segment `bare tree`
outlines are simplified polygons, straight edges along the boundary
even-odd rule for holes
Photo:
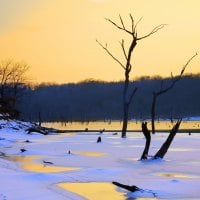
[[[12,60],[5,60],[7,61],[2,61],[0,65],[0,96],[1,94],[0,98],[3,99],[4,99],[6,87],[10,81],[11,79],[11,77],[13,73],[12,64]]]
[[[118,29],[123,31],[127,34],[131,36],[131,40],[129,45],[128,46],[127,51],[125,47],[125,42],[123,38],[120,44],[125,60],[125,62],[124,63],[114,56],[108,48],[107,44],[104,45],[97,40],[98,44],[105,50],[107,54],[121,66],[125,73],[124,74],[125,76],[123,94],[123,119],[122,134],[122,138],[126,137],[126,133],[127,129],[129,112],[129,108],[133,98],[137,90],[137,88],[131,89],[129,87],[129,82],[130,82],[129,78],[132,67],[131,60],[133,51],[135,48],[137,44],[137,42],[150,36],[157,32],[165,26],[165,24],[163,24],[159,25],[152,29],[152,31],[147,34],[143,36],[139,37],[137,33],[137,27],[140,22],[142,19],[141,17],[136,23],[134,20],[131,14],[130,13],[131,26],[130,30],[126,28],[123,20],[121,16],[119,15],[120,22],[121,24],[119,25],[107,18],[105,19],[113,25]]]
[[[165,141],[157,152],[152,158],[153,159],[163,158],[167,152],[175,136],[179,129],[179,127],[181,123],[182,119],[181,119],[179,120],[178,120],[171,130],[170,133]],[[151,141],[151,134],[147,127],[147,122],[143,122],[142,125],[142,131],[145,137],[146,142],[145,145],[144,150],[141,156],[140,160],[144,160],[148,159],[148,154]]]
[[[151,119],[152,133],[155,134],[155,124],[156,108],[157,98],[162,95],[166,93],[173,88],[178,81],[180,81],[183,75],[186,68],[195,56],[197,56],[197,53],[191,57],[186,63],[183,67],[179,75],[175,77],[174,77],[172,73],[171,74],[171,82],[168,86],[164,87],[163,86],[163,81],[161,81],[161,85],[159,90],[153,92],[153,96],[151,108]]]
[[[12,115],[14,117],[18,115],[18,113],[16,109],[15,111],[15,106],[16,102],[19,98],[22,90],[27,80],[26,74],[29,68],[29,66],[24,62],[14,62],[13,60],[9,59],[10,60],[5,60],[1,61],[0,66],[0,112]]]
[[[28,79],[26,75],[28,70],[29,70],[30,67],[29,66],[27,63],[20,61],[22,62],[17,62],[13,63],[13,71],[10,84],[11,84],[12,91],[13,93],[13,97],[14,95],[17,99],[19,92],[20,94],[22,87],[23,89],[24,84],[27,83]]]

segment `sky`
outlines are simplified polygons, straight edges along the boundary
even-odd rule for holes
[[[59,83],[78,82],[90,78],[99,80],[112,81],[122,80],[124,77],[124,70],[97,44],[96,39],[104,44],[107,43],[109,49],[120,61],[124,62],[123,53],[119,41],[124,39],[127,50],[131,38],[108,22],[104,18],[109,18],[120,25],[119,14],[121,15],[127,28],[131,27],[129,15],[131,13],[135,21],[142,19],[137,28],[138,36],[144,35],[148,33],[156,26],[160,24],[168,24],[164,28],[152,36],[138,42],[133,55],[132,61],[133,69],[130,76],[130,79],[141,76],[151,76],[155,75],[170,76],[171,72],[175,75],[179,73],[184,65],[190,57],[200,50],[200,0],[170,0],[166,1],[160,0],[90,0],[0,0],[0,60],[11,58],[17,61],[23,60],[30,65],[29,73],[33,81],[38,83],[43,82],[52,82]],[[198,55],[191,63],[186,70],[187,73],[200,73],[200,59]]]

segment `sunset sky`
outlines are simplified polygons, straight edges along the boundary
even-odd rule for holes
[[[119,41],[123,38],[125,39],[125,44],[128,45],[130,37],[107,22],[104,18],[109,18],[120,24],[119,17],[119,13],[123,18],[127,28],[131,26],[129,15],[130,12],[136,21],[143,17],[138,27],[138,35],[141,36],[149,32],[156,26],[163,23],[168,25],[157,33],[150,37],[143,40],[139,41],[134,53],[132,61],[133,69],[130,78],[146,75],[154,75],[169,76],[172,71],[174,75],[179,72],[188,59],[197,52],[200,53],[200,0],[170,0],[166,1],[160,0],[0,0],[0,60],[11,58],[17,61],[24,60],[30,65],[30,74],[34,82],[55,82],[59,83],[76,82],[90,78],[111,81],[122,80],[124,77],[123,69],[97,44],[96,39],[103,43],[107,43],[110,50],[116,57],[123,61],[123,53],[120,47]],[[192,73],[200,73],[200,58],[198,55],[191,63],[185,72]]]

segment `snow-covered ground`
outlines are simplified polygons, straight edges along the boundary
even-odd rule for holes
[[[116,135],[112,133],[83,133],[51,135],[42,135],[37,133],[27,134],[24,130],[31,125],[27,123],[0,121],[0,193],[0,200],[23,200],[27,199],[32,200],[79,200],[83,199],[98,200],[125,200],[138,199],[142,200],[159,199],[187,200],[191,199],[200,200],[200,134],[178,133],[175,138],[169,151],[163,160],[159,160],[137,161],[140,157],[144,147],[145,140],[142,133],[128,133],[127,139],[121,139],[120,134]],[[154,154],[162,144],[168,135],[167,133],[159,133],[152,136],[152,143],[150,149],[150,154]],[[111,181],[115,181],[129,185],[134,185],[146,191],[132,193],[119,188],[113,185]],[[96,142],[100,135],[102,139],[101,143]],[[27,150],[22,153],[22,149]]]

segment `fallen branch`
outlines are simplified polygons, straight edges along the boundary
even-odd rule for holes
[[[40,133],[40,134],[47,135],[48,133],[48,131],[46,130],[41,129],[43,128],[35,127],[31,127],[27,129],[26,130],[28,134],[29,134],[33,132]]]
[[[138,191],[143,190],[134,185],[131,186],[122,184],[118,182],[112,182],[113,184],[117,186],[132,192]]]

